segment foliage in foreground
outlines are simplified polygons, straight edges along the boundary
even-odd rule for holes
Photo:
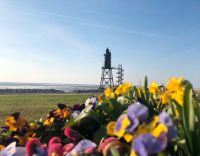
[[[122,155],[140,156],[153,155],[192,155],[190,156],[200,155],[200,144],[198,141],[200,137],[200,99],[194,94],[192,86],[189,81],[179,78],[170,78],[166,86],[162,85],[159,86],[156,82],[152,82],[149,86],[146,78],[143,86],[133,86],[128,83],[122,84],[113,89],[106,89],[103,95],[98,97],[94,96],[89,98],[83,105],[76,104],[71,107],[61,103],[57,104],[58,108],[49,112],[46,117],[35,121],[34,123],[28,123],[19,112],[15,112],[5,119],[6,126],[0,128],[0,155],[25,155],[30,156],[34,155],[43,156],[60,156],[64,155],[68,156],[83,155],[102,155],[107,156],[111,155],[115,156]]]

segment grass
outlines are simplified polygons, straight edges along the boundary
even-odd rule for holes
[[[51,110],[57,108],[57,103],[63,103],[69,105],[76,104],[74,103],[79,103],[81,104],[85,102],[85,100],[92,94],[48,94],[50,95],[42,94],[23,94],[19,95],[0,95],[0,126],[4,125],[4,119],[9,115],[15,112],[21,112],[25,118],[29,121],[33,121],[40,118],[46,114]]]

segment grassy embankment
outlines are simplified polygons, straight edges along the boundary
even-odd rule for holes
[[[77,103],[84,103],[86,99],[90,96],[95,94],[48,94],[50,95],[42,94],[23,94],[21,95],[0,95],[0,126],[4,125],[4,121],[5,117],[15,112],[21,112],[25,118],[29,121],[33,121],[33,120],[41,118],[43,116],[51,110],[57,108],[56,104],[59,103],[63,103],[69,105],[71,105]]]

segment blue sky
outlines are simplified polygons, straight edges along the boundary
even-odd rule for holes
[[[123,63],[125,71],[125,80],[137,84],[144,81],[144,76],[147,75],[150,81],[154,80],[164,84],[171,76],[180,76],[190,80],[196,87],[200,87],[200,4],[200,0],[150,0],[128,0],[124,1],[120,0],[61,0],[57,1],[53,0],[20,0],[14,1],[0,0],[0,82],[29,82],[76,83],[99,84],[103,62],[103,54],[107,46],[111,49],[113,67]]]

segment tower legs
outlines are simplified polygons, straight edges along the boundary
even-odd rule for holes
[[[110,88],[114,87],[113,76],[112,72],[112,68],[110,69],[108,69],[102,68],[102,73],[100,85],[99,89],[103,90],[104,89],[109,87]]]

